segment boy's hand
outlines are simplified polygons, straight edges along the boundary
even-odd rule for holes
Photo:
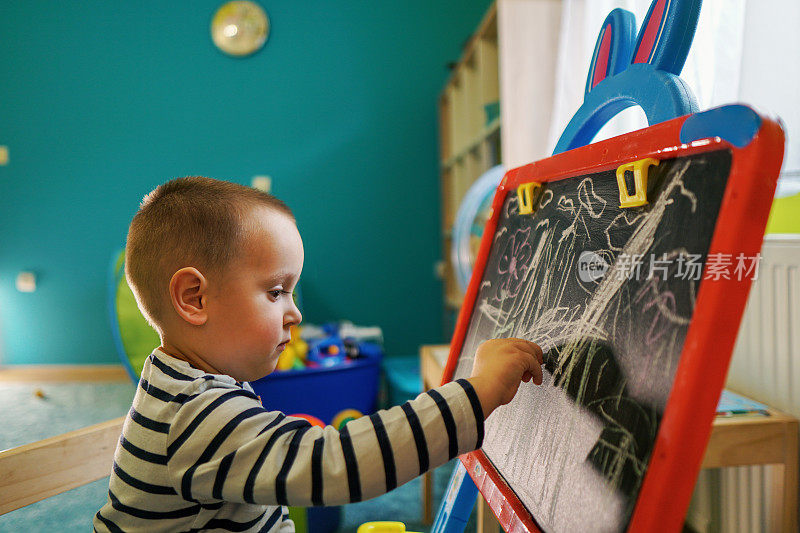
[[[511,401],[515,395],[521,382],[527,382],[531,380],[539,386],[542,382],[542,371],[543,351],[537,344],[523,339],[509,338],[484,341],[477,349],[471,376],[469,380],[480,400],[486,418],[494,409]]]

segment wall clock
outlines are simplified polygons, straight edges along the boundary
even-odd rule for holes
[[[270,25],[266,12],[255,2],[237,0],[225,3],[217,10],[212,19],[211,26],[211,33],[214,44],[221,50],[230,55],[239,57],[249,55],[262,48],[268,36]]]

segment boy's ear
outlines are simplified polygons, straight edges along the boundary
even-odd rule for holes
[[[181,318],[193,325],[201,325],[208,321],[206,295],[208,285],[207,280],[201,272],[193,267],[184,267],[175,272],[170,280],[169,289],[170,299],[173,307]]]

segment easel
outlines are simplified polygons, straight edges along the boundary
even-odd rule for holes
[[[799,467],[798,418],[770,408],[767,416],[716,417],[701,468],[715,468],[760,465],[773,465],[781,469],[781,474],[775,476],[772,491],[774,498],[771,512],[782,531],[793,531],[797,529]],[[457,470],[467,474],[465,466],[460,462],[454,471],[436,518],[432,531],[452,533],[457,533],[463,530],[478,497],[478,490],[470,476],[456,476]],[[423,345],[420,349],[420,363],[423,385],[426,389],[440,382],[450,345]],[[485,502],[478,500],[478,532],[496,531],[490,527],[494,520],[494,516],[482,517],[482,513],[490,513]],[[424,480],[423,507],[430,512],[431,492],[431,473],[427,473]],[[452,516],[452,523],[446,526],[452,529],[443,529],[442,523],[447,516]],[[463,494],[458,491],[463,486]],[[431,518],[422,517],[427,522]]]
[[[619,112],[633,105],[642,106],[650,125],[699,111],[691,93],[678,77],[693,39],[702,0],[678,0],[671,5],[653,0],[638,35],[633,14],[623,9],[614,9],[603,22],[590,65],[585,90],[584,102],[567,126],[556,146],[553,155],[589,144],[601,128]],[[460,533],[466,524],[478,491],[464,464],[460,462],[453,474],[432,531],[436,533]],[[637,195],[624,199],[621,186],[620,201],[631,206],[641,205],[647,201],[638,201],[644,190],[637,181]],[[525,202],[520,194],[520,213]],[[527,204],[531,203],[531,192],[529,191]],[[476,463],[471,467],[479,469],[480,465]],[[476,479],[483,473],[477,472]]]

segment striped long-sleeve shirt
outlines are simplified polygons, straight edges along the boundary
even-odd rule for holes
[[[114,457],[107,502],[94,518],[95,531],[293,531],[294,527],[288,516],[287,506],[339,505],[378,496],[458,455],[480,447],[483,439],[483,414],[477,395],[467,380],[460,380],[427,392],[405,404],[348,422],[341,432],[332,427],[319,428],[306,421],[266,409],[248,385],[241,385],[229,376],[208,374],[157,350],[147,360]]]

